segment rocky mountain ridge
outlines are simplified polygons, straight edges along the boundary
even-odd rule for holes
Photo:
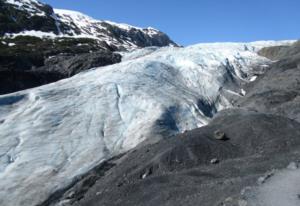
[[[1,18],[0,33],[1,36],[13,37],[23,35],[41,37],[62,37],[85,38],[89,38],[96,39],[101,42],[104,42],[112,48],[104,48],[113,51],[127,50],[135,48],[139,48],[149,46],[177,46],[167,35],[153,28],[149,27],[144,29],[125,24],[121,24],[107,21],[96,20],[79,12],[57,9],[53,9],[50,5],[44,4],[36,0],[1,0],[0,4],[0,8],[2,12]]]
[[[54,82],[61,79],[69,77],[82,71],[96,67],[117,63],[121,61],[121,55],[114,52],[130,50],[150,46],[178,46],[167,35],[155,29],[151,28],[144,29],[123,24],[118,24],[113,22],[96,20],[78,12],[63,10],[57,10],[36,0],[0,0],[0,49],[0,94],[9,93]],[[93,63],[85,63],[85,61]]]

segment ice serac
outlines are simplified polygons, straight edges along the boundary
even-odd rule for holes
[[[105,159],[129,150],[145,140],[149,140],[175,134],[205,125],[216,112],[231,105],[230,100],[233,95],[241,95],[241,84],[251,80],[261,66],[269,63],[269,59],[259,56],[256,52],[262,47],[274,45],[287,44],[291,42],[256,42],[254,43],[227,43],[201,44],[184,48],[173,47],[159,48],[152,47],[123,54],[124,59],[121,63],[92,70],[79,74],[71,78],[37,88],[6,95],[0,96],[0,193],[0,205],[36,205],[44,201],[54,192],[70,184],[78,175],[83,174]]]

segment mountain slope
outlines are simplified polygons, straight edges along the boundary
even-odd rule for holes
[[[25,30],[32,30],[44,32],[51,32],[58,35],[60,31],[63,30],[64,25],[62,25],[59,28],[56,21],[55,15],[51,6],[43,4],[36,0],[0,0],[0,8],[1,12],[0,19],[1,20],[0,27],[0,35],[2,36],[8,33],[16,33],[21,32]]]
[[[104,21],[96,20],[83,14],[79,12],[70,11],[66,10],[55,9],[54,11],[60,21],[69,26],[72,30],[74,36],[82,36],[94,38],[104,41],[109,45],[113,47],[117,47],[117,50],[124,50],[128,49],[145,47],[150,46],[177,46],[174,42],[170,40],[168,36],[161,32],[151,27],[143,29],[125,24],[120,24],[108,21]]]
[[[36,0],[1,0],[0,5],[0,9],[2,13],[0,17],[1,22],[0,27],[0,36],[4,35],[8,37],[13,37],[23,35],[53,38],[57,37],[90,38],[106,43],[111,50],[123,50],[151,46],[177,46],[167,35],[155,29],[149,27],[145,29],[140,28],[124,24],[120,24],[112,22],[96,20],[79,12],[64,10],[54,9],[50,6],[42,3]]]
[[[230,106],[232,98],[244,94],[241,90],[242,85],[250,81],[259,70],[263,70],[271,61],[256,54],[258,50],[266,46],[286,44],[291,42],[258,42],[246,44],[242,43],[203,44],[182,48],[148,48],[123,54],[124,59],[121,63],[92,70],[58,82],[41,87],[8,95],[0,96],[0,139],[1,143],[0,154],[1,165],[0,172],[0,203],[5,205],[36,205],[48,199],[50,195],[66,187],[76,180],[77,176],[85,173],[101,162],[109,158],[133,148],[143,141],[154,142],[162,137],[166,137],[207,124],[217,111]]]
[[[42,3],[36,0],[0,0],[0,94],[4,94],[26,89],[57,81],[58,80],[69,77],[80,72],[96,67],[104,66],[120,62],[121,56],[113,52],[130,50],[150,46],[177,46],[167,35],[155,29],[150,28],[144,29],[122,24],[105,21],[96,20],[78,12],[54,9],[50,6]]]

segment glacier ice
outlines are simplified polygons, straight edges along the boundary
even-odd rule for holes
[[[233,93],[240,93],[242,83],[251,80],[253,67],[262,64],[267,64],[269,60],[257,55],[256,51],[265,46],[285,44],[290,42],[256,42],[254,43],[229,43],[201,44],[183,48],[168,47],[162,48],[147,48],[123,54],[124,58],[121,63],[100,68],[95,68],[77,75],[71,78],[47,85],[7,95],[0,96],[0,205],[35,205],[47,199],[49,195],[71,183],[78,175],[83,174],[101,162],[108,158],[131,149],[143,141],[155,139],[162,136],[175,134],[207,124],[214,113],[224,108],[232,106],[225,94],[227,90]]]

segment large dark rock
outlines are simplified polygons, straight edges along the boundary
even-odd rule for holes
[[[300,138],[300,124],[287,118],[273,115],[269,115],[245,110],[236,109],[225,111],[217,115],[210,125],[163,140],[153,145],[149,145],[133,150],[126,155],[121,163],[113,167],[95,180],[89,189],[77,196],[64,196],[61,200],[67,205],[101,205],[105,206],[158,205],[201,205],[206,206],[221,205],[230,199],[232,205],[238,205],[239,201],[245,198],[241,193],[244,188],[257,185],[257,180],[268,172],[275,168],[284,168],[292,161],[299,160]],[[214,139],[214,133],[218,130],[224,132],[228,138],[227,142]],[[79,194],[81,182],[69,190],[64,194]],[[219,164],[210,164],[213,159],[218,159]]]

